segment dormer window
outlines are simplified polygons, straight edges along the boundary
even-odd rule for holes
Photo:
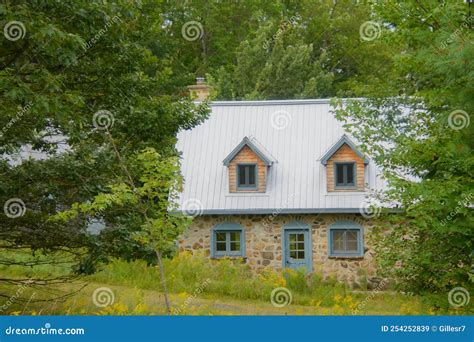
[[[368,159],[346,135],[343,135],[321,158],[321,163],[326,167],[327,189],[328,192],[351,191],[364,191],[365,168],[369,161]]]
[[[237,164],[237,189],[257,189],[257,181],[258,177],[257,170],[257,164]]]
[[[270,166],[275,162],[274,158],[257,142],[255,138],[244,137],[238,146],[224,159],[223,164],[228,167],[229,187],[229,192],[232,193],[246,192],[251,193],[262,193],[266,192],[267,176]]]
[[[335,186],[337,188],[355,188],[356,172],[356,162],[343,163],[341,162],[334,162]]]

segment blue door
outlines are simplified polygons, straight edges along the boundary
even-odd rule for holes
[[[309,240],[309,230],[305,229],[286,229],[285,232],[284,246],[285,250],[285,267],[296,269],[301,267],[305,267],[308,271],[311,270],[311,252]]]

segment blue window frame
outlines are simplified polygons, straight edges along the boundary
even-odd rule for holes
[[[217,225],[212,229],[211,240],[211,256],[215,258],[228,256],[239,257],[245,257],[245,242],[244,229],[238,223],[221,223]]]
[[[334,162],[334,183],[336,188],[356,188],[356,162]]]
[[[256,163],[247,163],[245,164],[237,164],[237,188],[240,190],[252,190],[257,189],[258,185],[258,167]]]
[[[353,222],[347,221],[343,221],[335,223],[329,227],[329,256],[338,257],[363,257],[364,253],[363,232],[362,227]]]

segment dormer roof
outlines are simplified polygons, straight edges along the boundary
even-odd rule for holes
[[[246,146],[252,150],[262,161],[266,166],[270,166],[276,161],[265,148],[253,137],[249,137],[245,136],[243,139],[232,151],[223,161],[224,166],[229,166],[230,163],[241,150]]]
[[[369,162],[369,158],[364,155],[351,140],[345,133],[335,144],[331,146],[329,150],[325,152],[323,156],[319,159],[323,165],[327,165],[328,160],[345,144],[349,146],[358,156],[364,160],[364,164],[367,165]]]

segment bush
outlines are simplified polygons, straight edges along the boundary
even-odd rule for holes
[[[164,264],[167,281],[166,285],[170,292],[194,294],[199,291],[199,295],[208,297],[223,296],[235,299],[256,299],[269,301],[272,290],[278,287],[286,287],[292,292],[293,304],[330,306],[334,304],[334,296],[345,296],[346,290],[345,286],[336,282],[332,279],[324,280],[322,276],[316,273],[308,274],[303,269],[295,270],[288,269],[280,272],[268,268],[257,274],[248,267],[241,259],[227,259],[213,260],[200,253],[181,252],[172,259],[164,259]],[[158,267],[154,266],[149,266],[143,261],[136,261],[128,262],[120,260],[116,260],[89,279],[99,282],[121,285],[132,286],[145,289],[161,290]]]

